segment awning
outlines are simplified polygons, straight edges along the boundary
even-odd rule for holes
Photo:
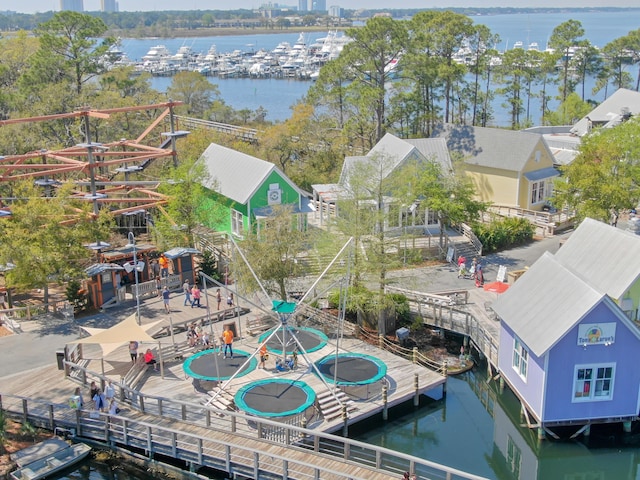
[[[533,182],[548,178],[550,178],[561,175],[560,173],[556,168],[552,167],[548,167],[543,169],[530,172],[524,173],[525,178],[530,181]]]
[[[85,273],[89,276],[93,277],[93,276],[101,274],[107,271],[113,271],[124,270],[124,268],[120,265],[112,263],[97,263],[99,264],[94,264],[90,266],[85,269]]]
[[[161,320],[141,326],[137,324],[136,318],[136,314],[130,315],[130,317],[108,329],[84,329],[90,332],[97,332],[88,337],[72,341],[69,343],[92,344],[96,344],[100,345],[104,357],[121,346],[128,343],[132,340],[140,342],[153,343],[157,344],[158,340],[149,335],[146,330],[165,320]]]
[[[200,254],[201,252],[194,248],[177,247],[165,252],[164,251],[165,256],[172,260],[184,256],[191,254]]]

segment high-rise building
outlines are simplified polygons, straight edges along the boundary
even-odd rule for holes
[[[326,0],[311,0],[312,6],[312,10],[315,11],[322,12],[326,12],[327,10],[326,4]]]
[[[298,11],[303,12],[308,11],[308,1],[306,0],[298,0]]]
[[[334,5],[329,7],[329,16],[336,18],[342,18],[342,9],[340,6]]]
[[[118,2],[115,0],[101,0],[101,11],[104,12],[118,12]]]
[[[60,11],[69,11],[82,12],[84,11],[83,4],[83,0],[60,0]]]

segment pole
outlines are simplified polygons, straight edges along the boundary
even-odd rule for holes
[[[141,325],[140,307],[139,286],[138,268],[137,259],[136,243],[135,238],[133,232],[129,231],[128,238],[129,242],[133,249],[134,274],[135,282],[136,311],[136,320],[138,325]]]

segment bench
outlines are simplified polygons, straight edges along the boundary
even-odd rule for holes
[[[268,330],[274,326],[275,322],[273,318],[269,316],[259,316],[261,317],[248,318],[246,322],[246,329],[250,335],[254,335],[258,333],[262,333],[267,330]]]

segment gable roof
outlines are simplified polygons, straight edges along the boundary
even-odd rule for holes
[[[640,278],[640,236],[586,217],[555,255],[558,261],[578,274],[601,292],[606,293],[614,299],[620,299],[633,283]]]
[[[289,180],[287,176],[271,163],[220,145],[212,143],[202,154],[197,162],[203,162],[209,174],[209,178],[203,181],[203,186],[241,204],[247,204],[251,197],[269,175],[275,171],[293,188],[301,195],[305,196],[298,187]]]
[[[365,156],[349,156],[345,158],[340,176],[339,184],[349,186],[349,177],[358,164],[372,163],[375,158],[385,159],[384,163],[380,165],[382,169],[381,174],[384,179],[388,176],[412,156],[424,161],[429,161],[438,165],[442,174],[447,175],[452,171],[452,164],[446,144],[442,139],[401,139],[388,132]]]
[[[546,144],[542,139],[542,135],[530,132],[447,124],[442,124],[434,129],[433,137],[445,138],[450,151],[454,151],[464,156],[466,164],[506,170],[510,171],[521,172],[532,153],[538,145],[548,151],[549,157],[553,157]]]
[[[427,159],[439,165],[441,172],[444,176],[453,172],[453,167],[445,138],[421,138],[419,139],[406,139],[405,142],[416,147],[421,154]]]
[[[640,114],[640,93],[629,89],[620,88],[600,104],[574,125],[570,132],[582,137],[591,130],[591,125],[595,124],[597,125],[610,124],[614,125],[620,123],[625,112],[625,110],[632,115],[636,115]]]
[[[599,303],[607,299],[605,295],[598,291],[577,275],[562,265],[547,251],[530,268],[529,270],[492,304],[492,308],[536,356],[542,356],[551,348],[592,309]]]

